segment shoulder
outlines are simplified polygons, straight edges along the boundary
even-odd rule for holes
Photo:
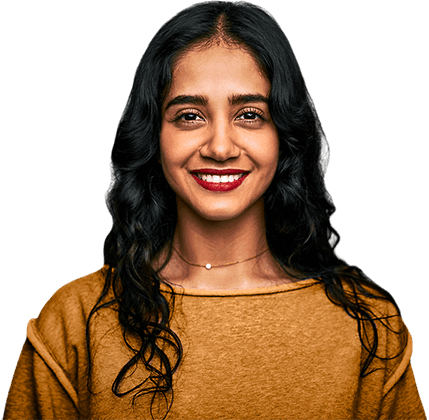
[[[350,276],[341,276],[341,281],[335,285],[336,290],[341,292],[335,295],[340,295],[352,304],[353,304],[377,318],[382,317],[387,317],[391,319],[395,318],[400,319],[400,311],[392,295],[373,281],[352,271]]]
[[[366,285],[365,290],[378,297],[369,297],[361,293],[361,300],[369,310],[372,321],[363,320],[362,324],[363,330],[362,338],[367,347],[366,350],[375,342],[377,346],[374,359],[369,367],[370,372],[380,369],[384,370],[385,374],[384,378],[385,382],[384,394],[394,385],[409,366],[412,352],[412,338],[401,316],[401,312],[394,299],[389,293],[380,288],[376,285]],[[367,354],[367,350],[362,353]]]
[[[97,301],[103,289],[107,266],[104,266],[103,268],[93,273],[73,281],[60,288],[48,301],[43,308],[38,318],[39,323],[43,323],[48,319],[53,317],[58,318],[75,316],[79,314],[86,315],[89,313]]]
[[[30,320],[27,330],[27,338],[37,353],[64,384],[72,383],[76,387],[76,367],[86,363],[81,361],[87,357],[86,328],[88,317],[98,300],[103,289],[107,266],[91,274],[73,281],[60,288],[44,306],[37,319]]]
[[[29,322],[27,333],[28,337],[33,345],[42,344],[49,348],[67,344],[77,347],[81,345],[84,340],[87,320],[90,313],[94,306],[97,302],[103,289],[107,268],[105,265],[103,268],[91,274],[73,281],[63,286],[50,298],[41,311],[37,319],[34,319]]]

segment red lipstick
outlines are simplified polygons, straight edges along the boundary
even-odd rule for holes
[[[197,183],[204,188],[210,191],[221,192],[225,192],[233,190],[239,187],[248,175],[250,173],[243,170],[237,169],[226,169],[222,170],[214,169],[200,169],[191,172],[191,174]],[[211,182],[202,179],[196,174],[215,175],[219,176],[226,175],[233,175],[244,174],[239,178],[230,182]]]

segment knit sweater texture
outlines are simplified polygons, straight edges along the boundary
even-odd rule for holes
[[[308,419],[426,419],[410,364],[412,345],[410,333],[395,334],[381,324],[377,324],[379,339],[377,355],[369,370],[376,370],[363,378],[359,375],[365,354],[360,341],[356,321],[327,298],[322,284],[314,279],[294,283],[253,289],[212,291],[176,288],[176,302],[171,328],[180,337],[184,351],[183,361],[173,377],[174,402],[166,419],[173,420]],[[85,331],[88,315],[99,297],[104,281],[104,270],[100,271],[67,284],[54,294],[37,317],[28,323],[27,337],[12,382],[5,410],[4,419],[151,419],[150,406],[151,396],[143,396],[133,401],[133,393],[118,397],[112,391],[112,384],[121,369],[134,354],[124,343],[123,334],[114,308],[101,309],[93,318],[90,325],[90,346],[92,358],[90,385],[92,393],[88,391],[88,361]],[[392,305],[378,299],[374,303],[379,315],[389,315],[392,329],[406,328]],[[150,376],[144,366],[139,366],[121,383],[120,392],[131,389]],[[165,406],[160,398],[155,402],[152,414],[155,418],[163,418]],[[169,290],[163,286],[163,292],[168,298]]]

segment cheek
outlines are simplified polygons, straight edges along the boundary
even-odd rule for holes
[[[170,169],[184,167],[189,159],[199,150],[199,137],[189,132],[182,132],[167,124],[166,124],[161,127],[160,140],[160,152],[162,160],[167,167],[172,168]]]
[[[174,155],[171,153],[173,149],[174,145],[171,144],[170,138],[168,131],[163,128],[162,127],[160,135],[160,162],[165,176],[171,186],[171,175],[170,175],[174,168]]]
[[[173,133],[168,129],[168,125],[164,126],[164,124],[161,129],[160,136],[160,150],[161,160],[164,170],[168,169],[172,166],[174,166],[175,161],[177,158],[178,153],[177,153],[179,149]]]
[[[160,161],[165,177],[170,185],[174,190],[181,173],[181,171],[189,158],[188,148],[178,140],[177,136],[167,130],[163,129],[160,136]]]
[[[266,172],[267,176],[274,176],[278,164],[279,156],[279,141],[277,135],[273,135],[266,138],[258,144],[258,150],[255,150],[255,155],[258,156],[258,163],[261,169]]]

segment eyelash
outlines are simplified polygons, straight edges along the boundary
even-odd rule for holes
[[[253,108],[249,108],[240,111],[239,115],[236,116],[236,119],[244,120],[246,124],[253,124],[257,123],[259,119],[263,121],[268,121],[265,117],[263,112],[257,109]],[[180,121],[185,124],[194,124],[198,121],[192,120],[187,121],[181,118],[187,115],[192,115],[204,119],[200,112],[196,110],[185,110],[180,112],[171,120],[174,122]],[[246,119],[240,118],[247,114],[251,114],[256,116],[258,118],[252,119]]]

